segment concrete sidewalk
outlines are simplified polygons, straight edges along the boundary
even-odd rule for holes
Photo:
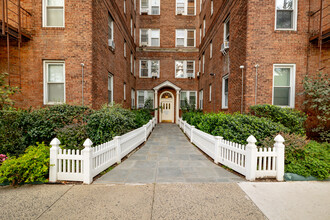
[[[0,187],[0,219],[117,219],[121,220],[140,219],[243,219],[266,219],[275,220],[288,219],[292,220],[317,219],[329,219],[330,213],[329,209],[330,197],[330,182],[299,182],[277,183],[243,182],[245,183],[196,183],[168,184],[110,185],[28,185],[16,188],[10,187]]]

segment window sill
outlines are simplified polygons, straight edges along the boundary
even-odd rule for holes
[[[297,30],[295,29],[276,29],[274,30],[275,34],[277,32],[293,32],[297,33]]]
[[[223,110],[228,110],[228,106],[226,107],[222,107]]]
[[[64,30],[65,28],[65,26],[61,27],[55,27],[49,26],[51,27],[45,26],[43,26],[42,29],[47,30]]]

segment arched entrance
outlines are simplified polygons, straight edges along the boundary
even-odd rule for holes
[[[163,122],[174,123],[174,96],[171,92],[167,91],[164,91],[160,96],[160,107],[161,105],[160,114],[160,121]]]

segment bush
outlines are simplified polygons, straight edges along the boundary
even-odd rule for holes
[[[136,128],[135,120],[135,116],[133,112],[129,110],[122,108],[118,105],[111,106],[113,107],[108,106],[104,106],[101,110],[97,111],[90,115],[89,120],[87,123],[87,132],[89,137],[94,144],[101,144],[109,141],[113,139],[113,137],[122,135]]]
[[[272,136],[281,132],[287,132],[290,130],[282,125],[283,124],[273,122],[266,118],[261,118],[249,115],[235,114],[231,115],[231,114],[220,113],[216,114],[212,113],[203,115],[199,113],[194,114],[190,113],[186,116],[183,117],[189,119],[189,123],[199,129],[207,133],[217,136],[221,136],[225,139],[231,141],[242,144],[246,144],[246,141],[249,136],[252,135],[258,140],[262,140],[269,136]]]
[[[49,165],[49,157],[50,151],[49,153],[50,148],[42,143],[35,146],[30,146],[22,156],[17,158],[13,157],[5,160],[0,168],[0,175],[1,177],[0,182],[9,182],[13,185],[21,184],[25,183],[42,182],[47,182]]]
[[[135,115],[134,124],[135,122],[135,127],[137,128],[141,127],[149,122],[152,118],[152,116],[149,110],[147,109],[141,109],[137,110],[134,110],[133,112]]]
[[[266,105],[259,105],[251,106],[250,108],[251,112],[250,113],[255,116],[260,117],[268,118],[274,122],[280,123],[286,127],[290,129],[290,133],[294,133],[298,134],[305,135],[305,133],[304,124],[307,118],[306,114],[302,112],[295,109],[287,108],[282,108],[277,106],[264,104]]]
[[[61,147],[65,149],[71,149],[80,150],[84,149],[83,145],[84,141],[88,138],[86,126],[85,124],[70,124],[72,125],[67,125],[62,128],[57,129],[56,131],[57,135],[55,136],[60,140],[61,144]]]

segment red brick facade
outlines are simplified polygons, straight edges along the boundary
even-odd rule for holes
[[[183,91],[196,91],[197,108],[199,108],[199,91],[203,90],[203,111],[225,111],[234,112],[241,111],[242,103],[242,81],[243,79],[243,110],[247,112],[250,105],[266,103],[273,104],[273,64],[295,64],[295,108],[302,108],[303,97],[298,94],[302,92],[302,79],[309,74],[315,74],[321,67],[323,72],[329,71],[329,42],[322,44],[321,65],[317,40],[311,40],[311,29],[315,26],[309,13],[318,10],[318,0],[307,1],[297,0],[297,30],[293,31],[275,30],[275,0],[264,1],[260,0],[203,0],[200,12],[200,0],[195,0],[195,15],[176,15],[176,0],[160,0],[160,15],[147,15],[140,13],[140,0],[128,0],[97,0],[93,1],[81,0],[65,0],[65,27],[61,28],[43,27],[43,0],[23,0],[21,6],[32,13],[31,39],[23,39],[21,47],[21,92],[15,96],[17,106],[23,108],[44,106],[44,79],[43,60],[65,60],[65,90],[66,104],[82,104],[82,70],[81,63],[84,63],[84,104],[97,109],[108,102],[108,75],[113,74],[113,100],[127,108],[131,108],[131,89],[135,90],[135,107],[138,101],[137,90],[151,90],[164,82],[169,81]],[[160,29],[160,47],[140,47],[140,29]],[[176,60],[195,60],[195,78],[175,78],[175,64]],[[195,47],[176,47],[176,29],[195,29]],[[140,78],[140,60],[159,60],[159,78]],[[10,72],[13,83],[15,77],[13,73],[18,71],[17,51],[16,40],[10,39]],[[6,38],[2,35],[0,43],[0,71],[7,71],[7,54]],[[229,48],[224,55],[220,50],[224,40],[224,22],[228,17],[230,22]],[[114,21],[113,29],[115,49],[108,47],[108,17],[109,13]],[[224,76],[228,76],[228,108],[222,108],[223,97],[222,90]],[[175,119],[177,114],[177,95],[174,87],[159,88],[158,97],[162,91],[172,91],[175,99]],[[212,101],[209,100],[209,88],[212,84]],[[204,29],[205,18],[205,38],[199,31]],[[126,85],[126,100],[124,100],[124,85]],[[126,58],[124,54],[124,42],[126,42]],[[212,41],[212,57],[210,57],[210,45]],[[256,71],[258,72],[258,82],[256,87]],[[211,2],[213,2],[213,14],[211,14]],[[242,70],[239,66],[244,66],[242,80]],[[161,98],[157,97],[157,107]],[[203,53],[206,58],[203,65]],[[260,65],[256,70],[255,64]],[[200,77],[196,76],[200,70]],[[124,14],[124,1],[126,10]]]

